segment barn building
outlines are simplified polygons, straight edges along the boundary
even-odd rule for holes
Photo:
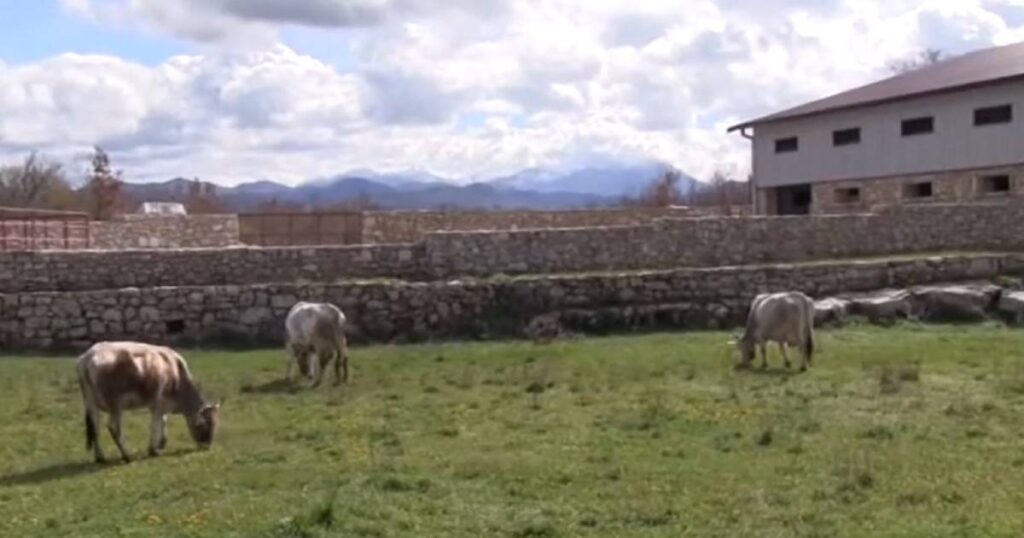
[[[737,131],[752,140],[754,212],[764,215],[820,214],[858,212],[882,205],[941,202],[969,202],[1024,194],[1024,42],[970,53],[868,85],[733,126],[728,132]]]

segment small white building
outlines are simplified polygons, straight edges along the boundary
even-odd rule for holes
[[[186,215],[187,213],[183,204],[179,203],[159,202],[144,202],[140,208],[139,213],[149,215]]]
[[[958,202],[1009,196],[1024,191],[1024,42],[971,53],[731,127],[752,141],[754,211],[759,214],[802,214],[864,211],[874,206],[905,203]]]

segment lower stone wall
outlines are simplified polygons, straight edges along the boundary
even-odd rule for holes
[[[240,245],[238,215],[228,214],[216,215],[123,215],[111,221],[94,221],[90,223],[91,249],[174,248],[219,247]]]
[[[354,341],[416,341],[434,338],[484,338],[519,335],[535,317],[558,311],[593,313],[582,317],[596,330],[622,330],[634,324],[649,326],[653,324],[678,329],[722,327],[739,323],[752,298],[762,291],[797,290],[816,296],[940,282],[986,279],[1024,272],[1024,254],[935,257],[903,260],[681,270],[630,274],[421,283],[393,282],[355,282],[316,284],[135,288],[64,293],[46,292],[0,294],[0,346],[7,348],[70,348],[79,352],[98,339],[133,339],[174,344],[225,344],[281,345],[283,337],[283,322],[288,310],[297,300],[330,301],[340,306],[349,318]]]
[[[1024,195],[1024,165],[1012,166],[873,179],[867,180],[820,183],[812,186],[812,212],[816,214],[854,213],[870,211],[881,207],[906,204],[913,205],[940,203],[962,203],[997,200]],[[1007,175],[1010,179],[1009,192],[988,192],[980,178],[995,175]],[[858,189],[859,198],[851,203],[841,190]],[[914,186],[928,184],[932,195],[924,197]]]

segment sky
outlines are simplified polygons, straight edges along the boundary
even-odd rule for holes
[[[749,142],[725,129],[736,123],[886,77],[888,63],[928,47],[955,54],[1024,40],[1024,0],[0,0],[0,163],[17,163],[33,150],[74,170],[83,170],[92,147],[100,144],[130,182],[193,176],[227,185],[263,178],[293,184],[358,169],[419,170],[462,181],[500,176],[535,167],[569,169],[606,162],[663,161],[703,180],[719,169],[744,178],[749,168]]]

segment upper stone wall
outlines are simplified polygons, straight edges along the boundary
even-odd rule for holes
[[[108,221],[94,221],[90,223],[90,244],[92,249],[174,248],[219,247],[240,245],[238,215],[228,214],[202,215],[147,215],[131,214],[120,216],[116,219]]]
[[[702,208],[677,207],[673,208],[637,208],[558,211],[456,211],[450,212],[428,211],[371,211],[363,213],[363,242],[379,244],[386,243],[410,243],[422,240],[428,233],[446,231],[510,231],[524,229],[574,228],[637,225],[649,224],[660,218],[705,216],[715,210]],[[733,211],[738,214],[744,209],[736,207]]]
[[[418,244],[264,248],[254,247],[172,250],[18,252],[0,258],[0,290],[12,291],[81,290],[123,287],[230,284],[329,282],[347,278],[392,277],[421,280],[502,274],[533,274],[720,266],[951,251],[1024,251],[1024,202],[1006,204],[957,206],[930,205],[882,212],[877,214],[798,217],[757,217],[661,219],[651,224],[629,226],[484,232],[434,232]]]
[[[344,277],[374,277],[382,275],[406,275],[414,279],[419,274],[421,254],[418,248],[410,246],[381,245],[362,247],[285,247],[273,248],[245,247],[193,249],[143,249],[108,251],[96,250],[74,251],[14,252],[0,258],[0,289],[7,291],[63,291],[137,287],[216,285],[239,285],[272,282],[331,282]]]

